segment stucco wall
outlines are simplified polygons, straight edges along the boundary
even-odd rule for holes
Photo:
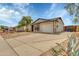
[[[62,20],[58,20],[58,26],[57,30],[56,28],[57,32],[60,32],[64,31],[64,24],[60,21]]]
[[[79,26],[77,26],[76,31],[79,32]]]
[[[32,29],[31,25],[29,25],[27,26],[28,30],[28,31],[32,31]]]
[[[24,25],[23,27],[17,28],[16,27],[16,31],[24,31]]]

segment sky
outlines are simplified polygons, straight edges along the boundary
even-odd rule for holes
[[[54,3],[1,3],[0,6],[0,25],[11,26],[9,27],[13,26],[11,27],[16,26],[17,26],[19,21],[22,19],[22,16],[31,16],[31,17],[33,20],[34,21],[38,19],[39,18],[52,19],[52,18],[61,17],[63,21],[65,26],[70,25],[72,25],[72,20],[71,22],[72,18],[64,7],[66,4],[62,3],[58,3],[60,4],[56,3],[52,4]]]

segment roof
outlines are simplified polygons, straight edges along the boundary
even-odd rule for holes
[[[38,23],[42,22],[51,21],[56,21],[60,19],[64,25],[62,18],[61,17],[57,17],[57,18],[48,19],[38,18],[37,20],[33,22],[33,24],[40,20],[42,20]]]

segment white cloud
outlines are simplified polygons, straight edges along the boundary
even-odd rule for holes
[[[53,17],[51,18],[56,17],[63,17],[68,14],[66,10],[65,9],[57,10],[53,9],[49,14],[45,14],[49,16],[46,17],[50,18]]]
[[[15,14],[15,15],[19,15],[20,13],[16,11]]]
[[[25,3],[19,4],[21,3],[17,3],[13,4],[15,9],[16,9],[23,15],[28,15],[28,9],[29,11],[28,5],[30,8],[29,4],[30,5],[29,3]]]
[[[3,7],[3,8],[0,9],[0,20],[10,23],[12,23],[11,17],[12,19],[13,15],[17,15],[15,16],[19,15],[19,12],[18,12],[14,10],[10,10]]]
[[[50,8],[48,9],[47,10],[45,13],[48,14],[52,12],[56,7],[57,4],[52,4]]]
[[[12,13],[16,12],[13,10],[8,11],[11,13]]]
[[[49,10],[50,11],[52,11],[55,7],[56,9],[56,5],[58,4],[52,4]]]
[[[0,11],[0,20],[2,20],[8,22],[10,21],[6,20],[10,18],[10,14],[9,10],[8,10],[5,8],[1,8]]]
[[[15,10],[9,10],[3,7],[0,9],[0,16],[4,16],[4,18],[9,18],[10,16],[14,11]]]
[[[60,17],[64,17],[67,13],[67,11],[63,9],[64,10],[59,10],[58,12],[54,12],[57,14],[54,16]]]
[[[13,6],[12,6],[13,8],[10,8],[11,6],[7,5],[6,6],[2,6],[0,5],[0,20],[5,22],[8,23],[8,25],[10,25],[10,26],[12,25],[13,26],[13,24],[16,25],[17,23],[15,23],[22,19],[21,18],[22,16],[26,16],[30,14],[28,12],[29,10],[28,6],[30,7],[29,5],[30,5],[29,3],[22,3],[21,5],[20,3],[14,3]],[[8,6],[6,7],[6,6]],[[11,25],[10,24],[11,24]]]
[[[17,6],[21,8],[25,8],[23,7],[28,6],[31,4],[27,3],[15,3],[12,5]]]
[[[58,6],[55,2],[54,5],[53,3],[49,9],[48,8],[44,15],[48,18],[59,17],[63,17],[68,14],[66,10],[64,9],[62,9],[59,7]]]

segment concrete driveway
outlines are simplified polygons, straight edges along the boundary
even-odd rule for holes
[[[48,34],[36,33],[32,33],[29,35],[24,35],[12,38],[8,39],[4,39],[4,42],[5,40],[8,45],[10,49],[11,50],[12,50],[11,54],[12,53],[11,55],[15,55],[26,56],[37,56],[45,52],[51,48],[57,45],[56,44],[56,43],[60,43],[66,40],[67,39],[67,35],[70,35],[72,33],[68,33],[64,32],[60,34]],[[8,49],[8,48],[7,47],[7,49]],[[8,52],[9,52],[9,51],[8,50]],[[1,55],[1,54],[0,53],[0,55]],[[6,55],[7,55],[7,54],[6,53]],[[10,55],[10,54],[9,53],[9,55]]]

